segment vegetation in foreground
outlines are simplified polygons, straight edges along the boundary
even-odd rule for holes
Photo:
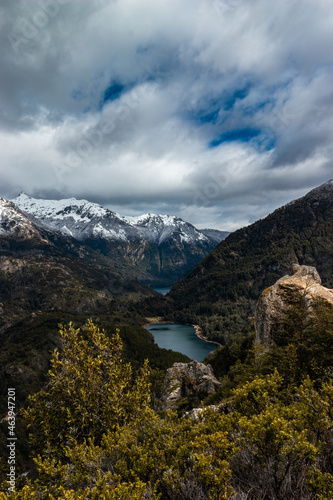
[[[283,364],[281,375],[273,365],[268,371],[268,359],[250,362],[250,349],[245,346],[248,381],[235,382],[227,399],[220,393],[220,408],[208,409],[197,419],[182,417],[173,412],[161,414],[152,409],[150,394],[150,371],[147,361],[134,377],[132,365],[122,360],[123,345],[118,332],[110,338],[89,320],[83,329],[75,329],[72,324],[61,329],[63,352],[55,351],[46,387],[30,398],[30,404],[23,416],[30,429],[35,467],[25,478],[18,470],[16,489],[8,498],[16,499],[68,499],[72,500],[101,499],[141,500],[146,499],[254,499],[314,499],[325,500],[333,498],[332,454],[333,448],[333,384],[327,369],[323,378],[312,381],[307,373],[307,365],[302,365],[301,382],[290,378]],[[292,336],[289,341],[276,346],[287,361],[294,340]],[[3,482],[0,500],[7,498],[8,483]]]
[[[262,290],[272,285],[280,278],[289,272],[290,267],[295,263],[315,266],[322,278],[324,286],[333,288],[333,248],[332,244],[333,232],[333,203],[331,191],[327,192],[325,187],[320,187],[302,198],[278,209],[264,219],[232,233],[223,241],[184,278],[178,281],[167,296],[176,322],[198,324],[203,328],[203,333],[211,339],[223,343],[239,331],[248,317],[253,315],[257,301]],[[149,303],[155,301],[148,298]]]
[[[86,322],[89,316],[71,313],[50,311],[40,311],[27,316],[1,334],[0,369],[0,406],[3,410],[0,420],[4,417],[7,406],[8,387],[15,387],[16,410],[26,406],[28,396],[37,392],[44,387],[47,381],[46,377],[54,349],[62,350],[62,340],[59,334],[59,314],[67,325],[71,320],[76,328],[82,327]],[[93,321],[110,336],[118,327],[123,344],[122,359],[126,362],[130,362],[135,373],[143,364],[145,359],[149,359],[153,385],[152,390],[152,401],[154,405],[159,393],[160,381],[164,378],[165,370],[170,367],[176,362],[189,362],[189,358],[173,351],[159,348],[154,342],[153,336],[145,329],[137,325],[145,319],[138,316],[127,318],[120,310],[117,314],[97,314],[93,317]],[[18,417],[16,431],[17,440],[16,453],[17,464],[20,470],[26,470],[29,466],[29,453],[28,434],[22,420]],[[1,467],[1,456],[5,462],[7,451],[8,423],[3,419],[0,423],[0,483],[7,472],[7,467]]]

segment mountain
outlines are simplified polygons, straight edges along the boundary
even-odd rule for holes
[[[288,272],[293,264],[315,266],[322,278],[324,286],[333,287],[333,179],[321,186],[310,191],[307,195],[276,210],[264,219],[232,233],[223,241],[183,279],[176,283],[169,294],[172,306],[176,311],[174,319],[178,321],[200,325],[208,336],[223,341],[242,328],[246,319],[254,314],[255,304],[262,290],[271,285]]]
[[[0,198],[0,331],[19,320],[27,314],[37,310],[52,311],[82,312],[87,314],[105,310],[111,311],[145,296],[155,295],[152,290],[131,279],[128,275],[112,268],[110,260],[71,237],[49,228],[31,216],[28,217],[12,203]]]
[[[200,231],[190,224],[175,216],[150,214],[145,214],[138,217],[125,217],[99,205],[85,200],[77,200],[73,198],[62,200],[49,200],[35,199],[22,194],[13,200],[16,206],[27,214],[34,216],[46,226],[71,236],[94,249],[111,258],[115,267],[129,272],[136,278],[143,282],[153,285],[169,285],[181,277],[215,248],[216,244],[225,237],[225,233],[217,230],[208,230]]]
[[[149,332],[140,326],[148,321],[136,309],[142,298],[160,296],[156,292],[131,278],[124,272],[113,269],[111,260],[75,239],[20,211],[13,203],[0,198],[0,407],[4,409],[0,414],[0,481],[6,479],[7,466],[1,457],[6,457],[8,432],[7,411],[8,387],[15,387],[16,412],[25,404],[27,396],[39,390],[45,383],[45,376],[49,366],[51,353],[56,346],[61,351],[62,345],[59,333],[59,323],[66,324],[74,322],[75,327],[83,326],[90,317],[111,335],[119,328],[124,344],[123,357],[137,369],[147,357],[153,369],[159,370],[168,368],[176,361],[188,361],[187,356],[158,348]],[[22,419],[18,419],[15,431],[17,438],[17,467],[23,471],[28,448],[27,435]]]
[[[74,321],[76,325],[84,324],[87,318],[92,317],[112,334],[115,330],[115,324],[120,327],[126,348],[125,357],[140,364],[147,355],[155,367],[171,366],[175,360],[187,360],[186,356],[161,350],[155,345],[151,334],[141,327],[147,320],[134,310],[143,298],[160,296],[150,288],[133,279],[124,272],[114,269],[110,260],[72,237],[50,228],[42,222],[22,212],[11,202],[0,198],[0,341],[1,345],[0,362],[0,403],[4,402],[6,396],[8,384],[17,387],[17,398],[22,403],[27,395],[37,388],[41,387],[50,357],[50,351],[60,344],[58,331],[60,323]],[[2,443],[0,431],[0,448]]]
[[[212,240],[216,242],[216,245],[222,241],[228,236],[229,236],[230,232],[217,230],[215,229],[200,229],[199,231],[210,238]]]
[[[7,246],[9,246],[9,242],[17,240],[24,240],[27,242],[33,240],[38,240],[41,242],[47,243],[47,241],[43,239],[41,233],[33,223],[22,212],[18,211],[13,203],[0,198],[0,241],[1,247],[7,240]]]

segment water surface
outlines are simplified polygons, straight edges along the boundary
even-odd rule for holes
[[[164,324],[153,324],[146,327],[149,332],[151,332],[158,346],[162,348],[169,349],[180,352],[186,355],[190,358],[199,362],[203,360],[205,356],[218,347],[217,345],[210,343],[198,338],[195,333],[195,330],[193,326],[181,324],[170,324],[166,323]]]
[[[172,287],[170,286],[166,287],[153,287],[153,290],[163,295],[165,295],[170,291]]]

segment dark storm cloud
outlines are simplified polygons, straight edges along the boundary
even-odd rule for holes
[[[104,0],[21,0],[0,6],[0,72],[0,147],[2,159],[0,175],[2,196],[13,197],[21,190],[40,197],[83,197],[131,214],[143,211],[176,213],[201,226],[208,224],[231,229],[252,221],[333,176],[332,164],[333,124],[333,32],[333,3],[327,0],[283,0],[279,2],[230,0],[120,0],[112,2]]]

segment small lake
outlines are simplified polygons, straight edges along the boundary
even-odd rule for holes
[[[172,287],[170,286],[166,287],[153,287],[153,290],[163,295],[165,295],[170,291]]]
[[[154,337],[156,343],[159,347],[180,352],[192,359],[200,362],[212,351],[219,347],[215,344],[209,343],[201,339],[196,336],[194,327],[189,325],[177,324],[169,324],[154,324],[150,325],[146,328]]]

